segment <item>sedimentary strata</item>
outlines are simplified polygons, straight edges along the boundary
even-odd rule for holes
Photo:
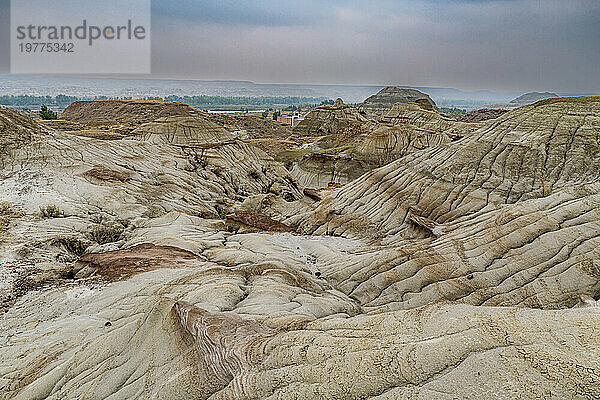
[[[149,100],[139,100],[135,101],[119,100],[98,100],[94,101],[77,101],[68,106],[62,114],[63,118],[69,121],[81,123],[96,123],[117,122],[126,123],[134,125],[142,123],[150,122],[162,117],[173,116],[199,116],[205,114],[200,111],[182,103],[165,101]]]
[[[312,110],[294,129],[294,133],[304,136],[322,136],[340,133],[342,131],[354,126],[362,127],[369,120],[360,114],[357,108],[343,103],[342,99],[337,99],[333,105],[323,105]]]
[[[342,186],[333,184],[321,189],[304,187],[282,164],[203,116],[170,116],[142,124],[121,140],[99,140],[65,134],[35,123],[10,110],[0,109],[0,162],[0,293],[3,297],[0,331],[0,399],[128,398],[137,399],[403,399],[512,398],[593,399],[600,397],[600,363],[597,356],[600,288],[600,99],[594,98],[544,100],[479,124],[461,123],[414,105],[397,105],[387,119],[365,134],[344,136],[354,144],[342,154],[356,161],[373,160],[379,148],[388,146],[394,157]],[[324,137],[321,149],[335,148],[345,130]]]
[[[335,106],[317,108],[304,119],[296,129],[308,129],[312,132],[319,132],[324,136],[310,145],[296,151],[297,156],[293,161],[292,172],[302,185],[313,188],[327,187],[330,183],[344,184],[356,179],[366,172],[387,164],[407,154],[458,139],[478,129],[483,124],[461,122],[441,114],[434,110],[417,103],[396,103],[383,115],[376,120],[366,120],[353,108],[339,102]],[[319,131],[320,127],[326,127],[327,131]]]
[[[422,108],[433,111],[437,110],[435,102],[426,94],[414,89],[409,89],[393,87],[390,86],[383,89],[375,95],[371,96],[358,106],[359,111],[369,117],[378,117],[389,112],[396,103],[404,103],[415,102],[419,103]]]

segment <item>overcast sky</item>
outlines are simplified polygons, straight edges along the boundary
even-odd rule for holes
[[[273,0],[153,0],[152,24],[153,72],[156,77],[205,79],[246,80],[262,83],[284,83],[398,85],[448,87],[471,90],[482,89],[523,92],[532,90],[561,92],[600,93],[600,0]],[[0,0],[0,12],[5,13],[8,0]]]
[[[182,78],[251,80],[257,82],[366,84],[386,84],[454,87],[463,89],[538,90],[600,92],[600,0],[376,0],[362,1],[340,0],[319,1],[315,0],[215,0],[155,1],[153,11],[153,71],[158,75]]]

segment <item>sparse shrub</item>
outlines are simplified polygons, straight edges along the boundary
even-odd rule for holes
[[[7,230],[10,222],[8,217],[4,217],[0,216],[0,235],[4,234]]]
[[[0,205],[0,234],[4,234],[8,229],[10,225],[11,219],[20,217],[24,215],[24,212],[16,209],[10,203],[2,202]]]
[[[214,167],[212,170],[213,173],[217,176],[222,178],[223,176],[224,178],[224,173],[223,168],[219,167]]]
[[[100,214],[94,214],[90,216],[90,221],[95,224],[102,224],[104,220],[104,217]]]
[[[224,205],[228,207],[229,207],[233,206],[233,202],[231,200],[224,198],[218,198],[215,200],[217,204]]]
[[[54,120],[58,119],[58,118],[57,114],[44,105],[42,105],[41,108],[40,113],[40,117],[44,120]]]
[[[30,246],[28,245],[24,245],[17,249],[16,251],[17,255],[18,255],[23,258],[24,258],[31,254],[32,252],[32,250]]]
[[[260,176],[259,172],[255,170],[251,170],[248,174],[249,177],[255,180],[258,180]]]
[[[8,215],[12,213],[12,208],[11,204],[5,202],[1,202],[3,203],[0,203],[0,215]]]
[[[439,110],[444,113],[449,114],[467,114],[467,110],[465,109],[461,109],[454,107],[440,107]]]
[[[56,236],[49,240],[50,244],[55,245],[62,245],[69,252],[75,254],[79,256],[83,255],[88,246],[89,245],[76,238],[60,236]]]
[[[123,232],[123,228],[121,226],[111,225],[97,225],[91,229],[90,234],[91,238],[97,243],[102,245],[103,244],[111,243],[115,242],[119,240]]]
[[[62,214],[58,206],[54,205],[49,205],[45,207],[40,207],[40,211],[42,218],[48,219],[51,218],[57,218],[61,216]]]
[[[320,103],[319,106],[328,105],[334,105],[334,100],[330,99],[326,100],[325,100]]]
[[[228,212],[224,209],[218,206],[214,209],[216,209],[218,216],[220,219],[225,220],[227,219]]]
[[[285,190],[281,196],[286,202],[292,202],[296,200],[297,200],[295,195],[289,191]]]
[[[590,144],[589,144],[585,146],[586,155],[592,157],[593,157],[597,156],[600,152],[600,145]]]

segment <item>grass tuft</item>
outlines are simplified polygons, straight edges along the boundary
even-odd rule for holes
[[[62,216],[62,213],[58,206],[54,205],[48,205],[44,207],[40,207],[40,211],[42,218],[46,219],[53,218],[57,218]]]

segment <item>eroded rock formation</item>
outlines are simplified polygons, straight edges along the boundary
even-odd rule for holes
[[[122,123],[137,124],[149,122],[162,117],[173,116],[200,116],[202,112],[187,105],[177,102],[150,100],[138,100],[134,101],[124,100],[97,100],[95,101],[77,101],[68,106],[62,113],[63,118],[69,121],[84,123],[120,122]]]
[[[356,179],[366,172],[389,163],[409,153],[458,139],[478,129],[482,124],[460,122],[414,102],[394,104],[391,109],[377,120],[364,120],[355,109],[338,101],[337,105],[319,108],[308,115],[297,128],[307,121],[303,129],[308,126],[321,127],[336,127],[327,130],[319,140],[296,151],[292,172],[303,186],[322,189],[331,183],[344,184]],[[350,113],[354,118],[347,118]]]
[[[428,148],[408,155],[382,168],[367,174],[337,192],[333,198],[324,202],[316,215],[329,214],[336,217],[327,217],[329,230],[334,227],[333,218],[361,220],[365,216],[367,221],[377,226],[387,234],[392,234],[402,229],[410,205],[419,206],[431,219],[444,223],[475,213],[486,208],[546,197],[563,189],[593,182],[600,177],[600,160],[597,149],[598,109],[600,102],[597,98],[576,98],[568,100],[545,101],[509,112],[459,141]],[[368,207],[372,204],[387,204],[374,214]]]
[[[307,116],[294,128],[294,132],[299,135],[306,136],[323,136],[340,133],[342,131],[352,127],[357,127],[362,128],[365,123],[369,120],[361,115],[356,107],[344,104],[342,100],[338,98],[333,105],[324,105],[316,108],[309,112]]]
[[[360,162],[372,161],[381,147],[390,151],[393,159],[341,187],[303,188],[283,165],[207,118],[184,116],[162,118],[143,124],[119,141],[72,136],[35,123],[10,110],[0,109],[0,161],[0,294],[3,300],[0,326],[0,399],[126,398],[151,399],[402,399],[511,398],[592,399],[600,397],[598,346],[600,282],[600,98],[558,99],[525,106],[481,124],[460,123],[413,104],[398,105],[369,131],[356,134],[343,129],[320,140],[321,151],[353,144],[334,155]]]
[[[375,95],[371,96],[358,106],[360,112],[370,117],[378,117],[389,112],[396,103],[403,103],[416,102],[424,109],[436,111],[437,109],[435,102],[426,94],[414,89],[409,89],[393,87],[390,86],[383,89]]]
[[[509,110],[504,109],[495,109],[483,108],[481,109],[474,110],[464,114],[455,114],[451,116],[452,118],[462,122],[480,122],[498,118]]]

